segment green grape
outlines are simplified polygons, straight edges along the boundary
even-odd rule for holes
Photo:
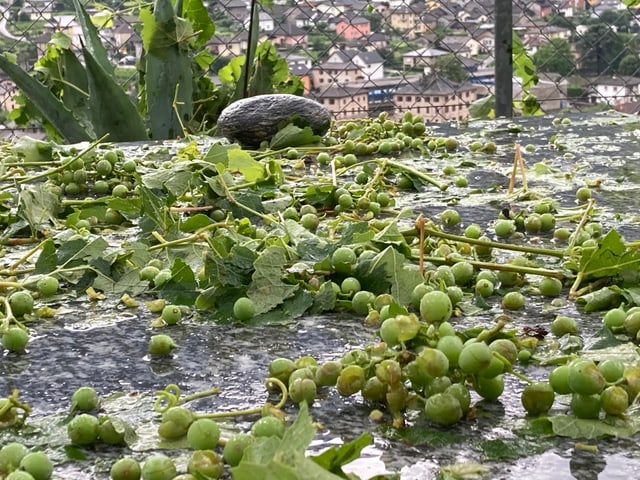
[[[455,277],[450,266],[446,265],[441,265],[436,268],[436,271],[434,276],[434,280],[439,281],[437,280],[442,280],[446,286],[452,286],[456,284]]]
[[[577,322],[573,319],[566,316],[559,315],[551,322],[550,329],[551,333],[558,337],[568,334],[574,335],[578,333],[578,329]]]
[[[423,283],[419,283],[421,284],[416,285],[412,291],[411,298],[411,304],[415,309],[419,310],[420,302],[423,296],[427,293],[434,290],[434,287],[430,285]]]
[[[9,296],[9,305],[14,316],[21,317],[27,314],[31,314],[33,310],[34,301],[32,296],[29,292],[25,291],[16,291]]]
[[[573,392],[570,404],[571,410],[577,418],[584,419],[598,419],[601,408],[601,402],[600,395],[596,394],[590,395],[581,394]]]
[[[4,445],[0,450],[0,472],[7,472],[17,468],[22,460],[28,453],[28,451],[26,447],[20,443],[14,442]]]
[[[2,345],[8,350],[15,353],[23,353],[27,346],[29,339],[29,333],[23,328],[16,326],[10,326],[1,336]]]
[[[540,231],[541,227],[541,218],[539,214],[533,213],[526,217],[524,221],[524,227],[527,233],[536,233]]]
[[[477,280],[475,286],[475,290],[476,294],[484,298],[488,298],[493,294],[494,290],[494,283],[486,279],[482,278]]]
[[[223,458],[227,464],[232,467],[238,465],[242,459],[245,449],[255,441],[255,437],[253,435],[245,433],[239,433],[228,439],[223,450]]]
[[[591,198],[592,194],[591,195],[591,190],[587,187],[581,187],[577,189],[576,194],[576,199],[580,202],[585,202]]]
[[[453,226],[458,224],[461,222],[461,218],[460,213],[453,209],[445,209],[440,215],[440,221],[444,224],[449,226]]]
[[[495,400],[504,392],[504,380],[503,375],[499,375],[491,378],[477,377],[474,382],[474,387],[477,393],[486,400]]]
[[[340,289],[343,294],[351,296],[360,291],[361,290],[361,286],[360,282],[357,278],[353,277],[347,277],[341,282]]]
[[[498,353],[501,355],[513,365],[517,360],[518,353],[517,348],[514,342],[508,339],[496,339],[489,344],[490,351]]]
[[[373,304],[376,298],[375,294],[369,291],[365,290],[361,290],[356,292],[353,296],[352,301],[352,308],[357,314],[364,315],[368,313],[369,309]]]
[[[424,389],[433,379],[427,372],[423,365],[422,362],[417,359],[408,363],[404,368],[404,373],[411,383],[414,390],[418,391]],[[369,382],[367,379],[367,383],[363,389],[363,398],[365,395],[365,391]],[[386,393],[386,385],[382,384],[378,379],[378,383],[384,386]]]
[[[382,382],[378,377],[374,376],[369,378],[368,378],[362,388],[361,394],[364,399],[373,402],[383,402],[386,400],[386,396],[388,388],[387,384]]]
[[[113,197],[120,198],[124,198],[128,196],[129,192],[129,190],[127,186],[123,184],[116,184],[112,189],[111,193]]]
[[[392,359],[385,359],[376,365],[375,370],[375,374],[378,379],[382,382],[388,385],[394,385],[400,382],[402,375],[402,370],[400,364],[396,360]]]
[[[95,167],[97,174],[103,177],[107,177],[111,174],[113,169],[113,165],[107,160],[105,159],[101,159],[103,160],[99,160],[96,164]],[[79,170],[75,172],[82,171],[83,170]]]
[[[224,465],[222,459],[217,453],[211,450],[196,450],[191,456],[188,462],[187,471],[191,474],[197,477],[202,477],[208,479],[217,479],[221,478],[224,471]]]
[[[141,473],[142,473],[142,480],[172,480],[177,474],[176,467],[172,459],[162,454],[156,454],[147,457],[144,462]]]
[[[623,323],[624,328],[627,334],[631,337],[636,337],[636,336],[640,330],[640,311],[632,311],[630,310],[627,314]]]
[[[613,329],[618,329],[624,326],[624,324],[627,314],[622,308],[613,308],[606,312],[603,318],[603,322],[608,328]]]
[[[572,392],[569,384],[569,365],[561,365],[552,370],[549,376],[549,382],[555,393],[563,395],[565,394],[569,394]]]
[[[94,388],[85,386],[79,388],[72,394],[71,401],[71,407],[72,411],[88,412],[95,409],[99,406],[100,402],[99,396]]]
[[[442,322],[438,327],[438,336],[439,338],[447,336],[455,336],[456,332],[452,324],[448,322]]]
[[[482,229],[479,225],[474,223],[467,226],[464,231],[464,236],[468,238],[475,239],[477,239],[481,237],[482,233]]]
[[[313,232],[318,228],[319,224],[319,219],[316,213],[304,213],[300,219],[300,223],[305,229]]]
[[[505,366],[502,360],[500,360],[497,356],[493,355],[490,364],[485,368],[480,370],[478,373],[479,376],[487,378],[492,378],[504,372],[505,370]]]
[[[161,313],[161,317],[164,322],[169,325],[174,325],[178,323],[182,316],[182,312],[179,306],[170,304],[164,307]]]
[[[427,397],[436,394],[445,392],[447,388],[449,388],[452,384],[451,379],[447,376],[443,376],[441,377],[437,377],[432,379],[429,383],[425,392]]]
[[[268,369],[270,377],[276,378],[286,384],[288,384],[290,376],[297,368],[295,364],[292,360],[285,358],[276,358],[270,362]]]
[[[419,363],[431,377],[438,377],[445,376],[449,370],[449,361],[447,356],[441,350],[432,348],[426,348],[420,352],[420,353],[416,359]]]
[[[541,214],[540,218],[541,222],[541,231],[548,231],[552,230],[555,226],[556,224],[556,220],[555,216],[551,213],[547,212],[549,213],[545,213]]]
[[[623,415],[629,405],[629,397],[627,391],[620,386],[616,385],[607,387],[602,393],[600,397],[602,409],[609,415]]]
[[[240,297],[234,302],[233,309],[233,314],[236,319],[242,322],[244,322],[252,319],[256,312],[256,307],[254,303],[250,298],[246,297]]]
[[[361,390],[365,383],[365,373],[363,368],[358,365],[347,365],[342,370],[337,380],[336,387],[340,395],[347,397],[353,395]]]
[[[560,295],[563,286],[561,281],[555,278],[551,277],[546,277],[541,280],[538,287],[542,295],[549,297],[556,297]]]
[[[607,383],[614,383],[618,381],[623,378],[625,368],[624,364],[621,360],[613,359],[607,359],[597,364],[598,369],[603,375]]]
[[[315,382],[313,379],[305,378],[303,379],[297,379],[289,384],[288,390],[290,399],[296,403],[300,403],[304,401],[309,405],[311,405],[316,397],[317,393],[317,387]]]
[[[400,412],[406,409],[407,402],[408,396],[408,390],[406,386],[402,383],[398,383],[393,385],[389,385],[385,397],[385,403],[392,413],[395,412]]]
[[[338,247],[333,253],[331,257],[331,262],[334,269],[338,273],[346,275],[350,275],[353,267],[356,263],[357,257],[355,253],[351,248],[347,247]]]
[[[456,285],[464,287],[470,283],[475,273],[474,268],[472,264],[466,261],[460,261],[451,266],[451,270],[454,276]]]
[[[503,308],[510,310],[517,310],[523,308],[525,303],[525,298],[523,294],[519,292],[513,291],[505,294],[502,300],[502,304]]]
[[[315,380],[317,386],[335,386],[338,377],[342,369],[342,364],[337,361],[326,361],[318,367],[316,371]]]
[[[456,368],[459,364],[459,357],[464,347],[462,339],[454,335],[449,335],[445,336],[441,336],[438,340],[437,345],[437,349],[443,353],[447,357],[450,366]]]
[[[89,445],[95,443],[98,438],[98,431],[99,421],[97,417],[84,413],[74,417],[67,425],[67,434],[72,443],[78,445]]]
[[[436,393],[427,399],[425,405],[425,413],[428,420],[443,425],[451,425],[459,421],[463,416],[463,411],[459,401],[454,395],[446,393]]]
[[[98,429],[98,436],[101,441],[110,445],[125,445],[125,431],[123,422],[119,419],[113,419],[110,417],[104,417],[100,419],[100,423]]]
[[[475,374],[486,368],[490,365],[493,358],[493,355],[487,344],[483,342],[470,342],[465,345],[461,351],[458,360],[459,367],[466,373]]]
[[[496,236],[501,237],[508,237],[512,235],[516,230],[516,226],[514,221],[509,219],[500,219],[495,222],[494,227],[495,232]]]
[[[175,343],[172,338],[167,335],[163,334],[160,334],[151,336],[148,346],[148,353],[154,355],[166,355],[170,353],[173,349],[177,347]]]
[[[212,419],[204,418],[198,418],[189,427],[187,431],[187,440],[190,448],[197,450],[209,450],[214,448],[217,446],[221,433],[217,422]]]
[[[46,275],[38,280],[36,286],[39,292],[43,297],[47,297],[56,294],[59,288],[59,283],[58,279],[52,276]]]
[[[553,405],[555,397],[554,391],[551,385],[547,382],[534,382],[526,386],[521,397],[521,401],[523,406],[529,415],[537,415],[546,414]]]
[[[115,462],[110,469],[110,474],[111,480],[139,480],[141,477],[141,468],[139,462],[130,457],[123,457]]]
[[[139,270],[138,275],[140,280],[152,282],[159,273],[160,269],[152,265],[148,265]]]
[[[425,294],[420,301],[420,315],[425,322],[432,324],[438,324],[447,321],[451,318],[453,310],[453,306],[449,297],[446,293],[438,290],[434,290]]]
[[[28,453],[20,460],[19,468],[30,474],[34,480],[47,480],[51,478],[53,471],[53,464],[45,452],[37,451]]]
[[[606,384],[605,378],[593,361],[580,359],[572,362],[569,366],[569,386],[572,392],[587,396],[601,393]]]
[[[460,383],[454,383],[446,388],[443,393],[449,394],[453,396],[459,401],[463,414],[464,414],[469,410],[471,402],[471,396],[468,388],[464,384]]]
[[[268,437],[275,436],[280,438],[284,435],[285,429],[285,425],[283,421],[273,416],[264,416],[254,422],[251,428],[251,433],[256,437]]]
[[[34,480],[34,477],[28,473],[24,471],[16,470],[11,473],[5,477],[3,478],[6,480]]]

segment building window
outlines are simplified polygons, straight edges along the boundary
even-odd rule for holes
[[[334,105],[335,103],[335,99],[329,99],[329,103],[330,105]]]

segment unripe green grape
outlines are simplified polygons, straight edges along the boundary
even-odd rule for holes
[[[240,297],[234,302],[233,309],[233,314],[236,319],[242,322],[250,320],[253,318],[256,312],[256,307],[254,303],[250,298],[246,297]]]
[[[577,418],[584,419],[598,419],[601,408],[601,402],[600,395],[596,394],[590,395],[575,393],[573,393],[570,404],[571,410]]]
[[[541,225],[541,231],[549,231],[555,228],[556,223],[556,219],[554,215],[551,213],[544,213],[540,215]]]
[[[315,375],[315,381],[318,386],[335,386],[338,377],[342,369],[342,364],[337,361],[326,361],[320,365],[316,371]]]
[[[433,379],[427,372],[423,364],[424,362],[417,359],[408,363],[404,368],[405,375],[411,383],[414,390],[418,391],[424,389]],[[364,397],[367,387],[366,383],[362,393]]]
[[[457,336],[452,335],[440,337],[437,343],[437,349],[443,353],[447,358],[451,367],[457,367],[460,354],[464,347],[463,341]]]
[[[499,281],[502,288],[510,288],[515,286],[520,283],[521,278],[517,272],[507,271],[499,271],[496,275],[497,280]]]
[[[552,370],[549,376],[549,382],[555,393],[563,395],[572,393],[569,383],[569,374],[570,374],[568,365],[561,365]]]
[[[578,334],[578,329],[577,322],[573,319],[566,316],[558,315],[553,321],[550,326],[551,333],[558,337],[568,334]]]
[[[2,335],[1,341],[3,346],[8,350],[15,353],[20,353],[24,352],[29,340],[29,334],[25,329],[17,326],[10,326]]]
[[[509,292],[503,297],[502,302],[502,306],[507,309],[512,310],[517,310],[523,308],[525,303],[525,297],[519,292],[512,291],[514,292]]]
[[[317,387],[315,381],[311,379],[305,378],[303,379],[297,379],[289,384],[288,388],[289,396],[293,402],[300,403],[304,401],[309,405],[311,405],[316,397],[317,393]]]
[[[283,421],[273,416],[264,416],[254,422],[251,428],[251,433],[256,437],[268,437],[275,436],[280,438],[284,435],[285,429],[285,425]]]
[[[162,311],[161,317],[164,322],[169,325],[174,325],[178,323],[182,316],[182,312],[179,306],[170,304],[165,306]]]
[[[466,176],[458,176],[455,181],[455,185],[460,188],[463,188],[468,186],[469,182]]]
[[[625,311],[621,308],[613,308],[606,312],[603,318],[604,325],[611,329],[618,329],[624,326],[624,322],[627,315]]]
[[[493,355],[487,344],[483,342],[470,342],[465,345],[460,353],[458,360],[458,364],[465,373],[474,374],[489,366],[493,358]]]
[[[428,374],[433,377],[439,377],[444,376],[448,373],[449,367],[449,361],[447,355],[438,349],[428,348],[428,347],[422,350],[416,360],[417,362],[419,359],[419,364],[424,366],[425,369]]]
[[[450,266],[446,265],[442,265],[437,268],[434,276],[434,280],[442,280],[446,286],[452,286],[456,284],[454,275],[452,271]]]
[[[605,379],[608,383],[615,383],[623,377],[625,367],[624,363],[620,360],[614,359],[607,359],[597,364],[598,369],[603,375]]]
[[[456,397],[447,393],[437,393],[428,398],[425,404],[425,411],[426,417],[431,421],[443,425],[451,425],[459,421],[463,417],[463,412],[460,403]]]
[[[449,297],[447,294],[441,291],[436,290],[427,293],[423,296],[420,302],[420,313],[423,320],[428,323],[433,324],[437,324],[450,320],[453,310],[453,306]]]
[[[576,199],[580,202],[585,202],[591,198],[592,194],[591,195],[591,190],[587,187],[581,187],[577,189],[576,194]]]
[[[316,213],[306,213],[301,216],[300,220],[300,224],[307,230],[311,231],[315,231],[319,225],[319,219]]]
[[[406,408],[408,396],[408,390],[406,386],[402,383],[397,383],[393,385],[388,385],[388,389],[385,396],[385,403],[392,413],[404,411]]]
[[[167,335],[163,334],[160,334],[151,336],[148,346],[148,353],[154,355],[165,355],[170,353],[173,349],[177,347],[175,343],[172,338]]]
[[[99,421],[97,417],[84,413],[74,417],[67,425],[67,434],[72,443],[78,445],[89,445],[95,443],[98,438],[98,431]]]
[[[152,282],[159,273],[160,269],[154,266],[148,265],[139,270],[138,275],[140,280]]]
[[[351,273],[352,268],[355,264],[357,260],[357,257],[355,253],[351,248],[347,247],[338,247],[333,253],[331,258],[331,262],[334,269],[337,273],[348,275]]]
[[[626,333],[631,337],[635,337],[640,330],[640,311],[632,311],[630,310],[627,314],[623,323],[624,328]]]
[[[24,471],[16,470],[11,473],[5,477],[3,478],[6,480],[35,480],[33,476],[30,474]]]
[[[224,465],[222,459],[217,453],[212,450],[196,450],[191,456],[188,462],[187,471],[191,474],[197,477],[199,476],[208,479],[217,479],[221,478],[224,471]]]
[[[440,221],[444,224],[449,226],[453,226],[458,224],[461,222],[461,218],[460,213],[453,209],[445,209],[440,215]]]
[[[540,231],[541,227],[541,220],[540,215],[534,213],[526,217],[524,221],[524,227],[527,233],[536,233]]]
[[[342,293],[346,295],[352,296],[353,295],[361,290],[361,286],[360,282],[357,278],[353,277],[346,277],[341,283],[340,288]]]
[[[485,368],[480,370],[478,373],[479,376],[487,378],[492,378],[504,372],[505,370],[505,366],[502,360],[501,360],[496,356],[494,355],[489,365]]]
[[[111,193],[113,197],[121,198],[125,198],[129,194],[129,190],[127,186],[123,184],[116,184],[112,189]]]
[[[477,280],[475,286],[475,290],[476,294],[484,298],[488,298],[493,294],[494,290],[494,284],[490,281],[486,279],[482,278]]]
[[[137,167],[137,162],[133,159],[129,158],[122,163],[122,170],[126,173],[131,174],[135,172]]]
[[[172,459],[162,454],[155,454],[146,458],[143,464],[142,471],[142,480],[172,480],[177,475],[176,466]]]
[[[53,471],[53,465],[46,453],[39,451],[27,453],[22,459],[19,464],[20,469],[30,474],[34,480],[48,480],[51,478]]]
[[[494,225],[494,229],[496,236],[505,238],[511,236],[516,230],[515,222],[510,219],[498,219]]]
[[[412,291],[411,298],[411,304],[414,308],[418,310],[420,305],[420,302],[423,296],[427,293],[434,290],[434,287],[430,285],[423,283],[419,283],[421,284],[416,285]]]
[[[368,401],[375,402],[383,402],[385,401],[388,388],[388,385],[380,380],[378,377],[374,376],[369,378],[368,378],[362,388],[361,393],[363,398]]]
[[[464,236],[468,238],[475,239],[477,239],[481,237],[482,233],[482,229],[479,225],[474,223],[467,226],[464,231]]]
[[[469,390],[465,384],[459,383],[454,383],[445,389],[444,393],[449,394],[453,396],[459,401],[463,414],[465,414],[469,410],[471,402],[471,396]]]
[[[365,373],[363,368],[358,365],[347,365],[342,370],[337,380],[336,387],[340,395],[347,397],[353,395],[361,390],[365,383]]]
[[[560,295],[563,286],[561,280],[551,277],[546,277],[539,283],[538,287],[542,295],[549,297],[556,297]]]
[[[164,269],[160,269],[153,279],[153,284],[157,287],[161,287],[165,285],[172,279],[173,275],[170,269],[166,268],[162,268]]]
[[[162,417],[162,421],[158,427],[158,434],[165,439],[175,439],[183,437],[187,432],[194,419],[193,413],[188,408],[179,406],[174,406],[165,411]]]
[[[189,427],[187,431],[187,440],[190,448],[197,450],[208,450],[213,449],[217,446],[220,436],[220,428],[215,420],[206,418],[198,418]]]
[[[130,457],[125,457],[116,461],[112,466],[110,470],[110,474],[111,480],[139,480],[141,477],[141,468],[138,461]]]
[[[464,286],[468,285],[471,281],[475,273],[474,268],[472,264],[466,261],[460,261],[451,266],[451,270],[454,276],[456,285],[460,286]]]
[[[32,295],[26,291],[16,291],[9,296],[9,305],[14,316],[21,317],[27,314],[31,314],[33,311],[33,307],[34,303]]]
[[[115,420],[109,417],[99,419],[100,423],[98,429],[98,437],[103,442],[110,445],[122,445],[126,444],[125,437],[125,432],[122,426],[122,421],[118,419]],[[116,426],[115,421],[119,422],[118,429]]]
[[[517,361],[518,351],[516,346],[512,340],[506,339],[497,339],[492,341],[489,345],[490,350],[499,354],[512,364],[513,364]]]
[[[562,241],[567,241],[570,237],[572,232],[568,229],[563,227],[555,230],[553,235],[555,240]]]
[[[452,336],[456,335],[456,332],[452,324],[448,322],[442,322],[438,327],[438,338],[441,338],[447,336]]]
[[[499,375],[491,378],[477,377],[474,381],[474,387],[477,393],[486,400],[495,400],[504,392],[504,380],[503,375]]]
[[[287,358],[276,358],[270,362],[268,369],[270,377],[276,378],[286,384],[288,384],[291,375],[293,371],[295,371],[297,367],[293,361]]]
[[[610,415],[622,415],[626,410],[629,405],[629,396],[625,389],[620,386],[616,385],[614,386],[610,386],[605,389],[600,396],[601,406],[606,413]]]
[[[353,296],[352,301],[352,308],[357,314],[364,315],[368,313],[369,309],[373,304],[376,298],[375,294],[369,291],[365,290],[361,290],[356,292]]]
[[[59,282],[57,278],[52,276],[46,275],[39,279],[36,285],[39,292],[43,297],[47,297],[56,294],[59,288]]]
[[[402,370],[400,364],[396,360],[392,359],[385,359],[376,365],[375,370],[375,374],[378,379],[382,382],[388,385],[394,385],[400,382],[402,378]]]
[[[529,415],[537,415],[546,414],[553,405],[555,397],[554,390],[548,382],[534,382],[526,386],[521,396],[521,401],[523,406]]]
[[[606,380],[593,361],[580,359],[572,362],[569,366],[569,385],[572,392],[584,395],[600,394],[606,385]]]
[[[28,450],[23,444],[16,442],[5,444],[0,450],[0,472],[7,472],[17,468],[24,457],[28,454]]]
[[[237,466],[240,462],[247,447],[255,441],[255,437],[253,435],[245,433],[239,433],[230,438],[225,445],[223,451],[223,457],[226,463],[232,467]]]
[[[75,390],[71,397],[71,407],[72,411],[88,412],[95,409],[99,406],[100,402],[99,396],[94,388],[86,386],[82,386]]]
[[[473,248],[477,255],[477,256],[482,257],[489,257],[492,255],[493,249],[491,246],[485,245],[474,245]],[[482,235],[477,239],[487,242],[492,240],[488,237],[484,235]]]

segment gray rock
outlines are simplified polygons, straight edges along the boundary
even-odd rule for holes
[[[224,109],[219,116],[217,124],[217,133],[244,146],[257,149],[262,141],[269,141],[277,131],[295,119],[295,124],[301,127],[308,126],[318,135],[323,135],[330,128],[331,114],[327,108],[315,101],[299,96],[287,94],[267,94],[247,98],[236,101]]]

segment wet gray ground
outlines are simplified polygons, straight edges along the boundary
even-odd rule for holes
[[[248,328],[215,325],[203,319],[190,318],[166,330],[180,346],[172,357],[151,360],[146,354],[147,341],[152,332],[148,325],[150,318],[122,307],[108,307],[83,301],[69,305],[54,318],[33,327],[35,335],[25,355],[5,354],[0,358],[0,393],[4,395],[18,387],[21,398],[33,406],[35,418],[66,410],[71,393],[80,386],[92,385],[104,396],[116,391],[149,393],[175,382],[187,393],[219,386],[223,393],[193,404],[198,411],[252,407],[266,400],[263,384],[269,361],[278,355],[292,358],[310,354],[321,360],[338,358],[344,351],[366,344],[375,334],[363,326],[362,319],[346,314],[310,317],[288,325]],[[623,440],[610,439],[587,443],[598,446],[595,453],[581,450],[573,440],[560,439],[536,452],[533,438],[531,455],[523,458],[495,461],[485,459],[481,446],[489,440],[515,441],[513,429],[524,415],[519,399],[522,383],[511,377],[499,404],[478,404],[478,419],[453,427],[462,437],[450,445],[411,445],[382,434],[382,428],[368,419],[369,407],[356,399],[344,400],[333,389],[320,395],[311,412],[325,427],[314,442],[313,449],[353,438],[365,431],[375,432],[375,446],[368,448],[353,469],[365,478],[386,471],[402,472],[402,479],[433,479],[440,466],[462,461],[476,461],[491,466],[491,479],[608,479],[637,478],[640,474],[640,451],[637,439]],[[633,217],[638,214],[640,179],[636,130],[626,130],[609,116],[582,117],[572,117],[572,124],[560,128],[553,126],[549,117],[531,118],[516,122],[524,129],[518,133],[505,131],[489,135],[480,133],[493,124],[474,124],[471,128],[435,127],[437,133],[452,133],[463,139],[494,140],[504,152],[496,156],[496,168],[460,169],[478,189],[493,184],[504,184],[513,159],[511,145],[515,142],[538,145],[534,153],[523,153],[528,164],[543,161],[562,171],[582,164],[589,176],[603,178],[603,190],[595,192],[604,225],[618,228],[629,240],[640,238],[640,231]],[[504,204],[456,197],[455,188],[442,194],[431,191],[402,197],[402,203],[416,205],[426,214],[436,216],[444,206],[454,204],[466,222],[477,222],[484,226],[494,219]],[[94,456],[85,463],[68,464],[55,471],[58,479],[106,478],[103,467],[93,470]],[[531,176],[528,185],[566,204],[573,202],[575,187],[555,191],[547,179]],[[513,320],[519,325],[548,325],[556,313],[541,314],[542,304],[529,303],[526,311]],[[583,335],[588,337],[599,329],[600,315],[586,316],[571,305],[563,312],[581,319]],[[498,310],[462,320],[464,324],[489,321]],[[549,145],[549,138],[556,133],[566,147],[563,151]],[[546,370],[533,369],[527,373],[533,376],[546,376]],[[612,213],[623,214],[617,220]]]

